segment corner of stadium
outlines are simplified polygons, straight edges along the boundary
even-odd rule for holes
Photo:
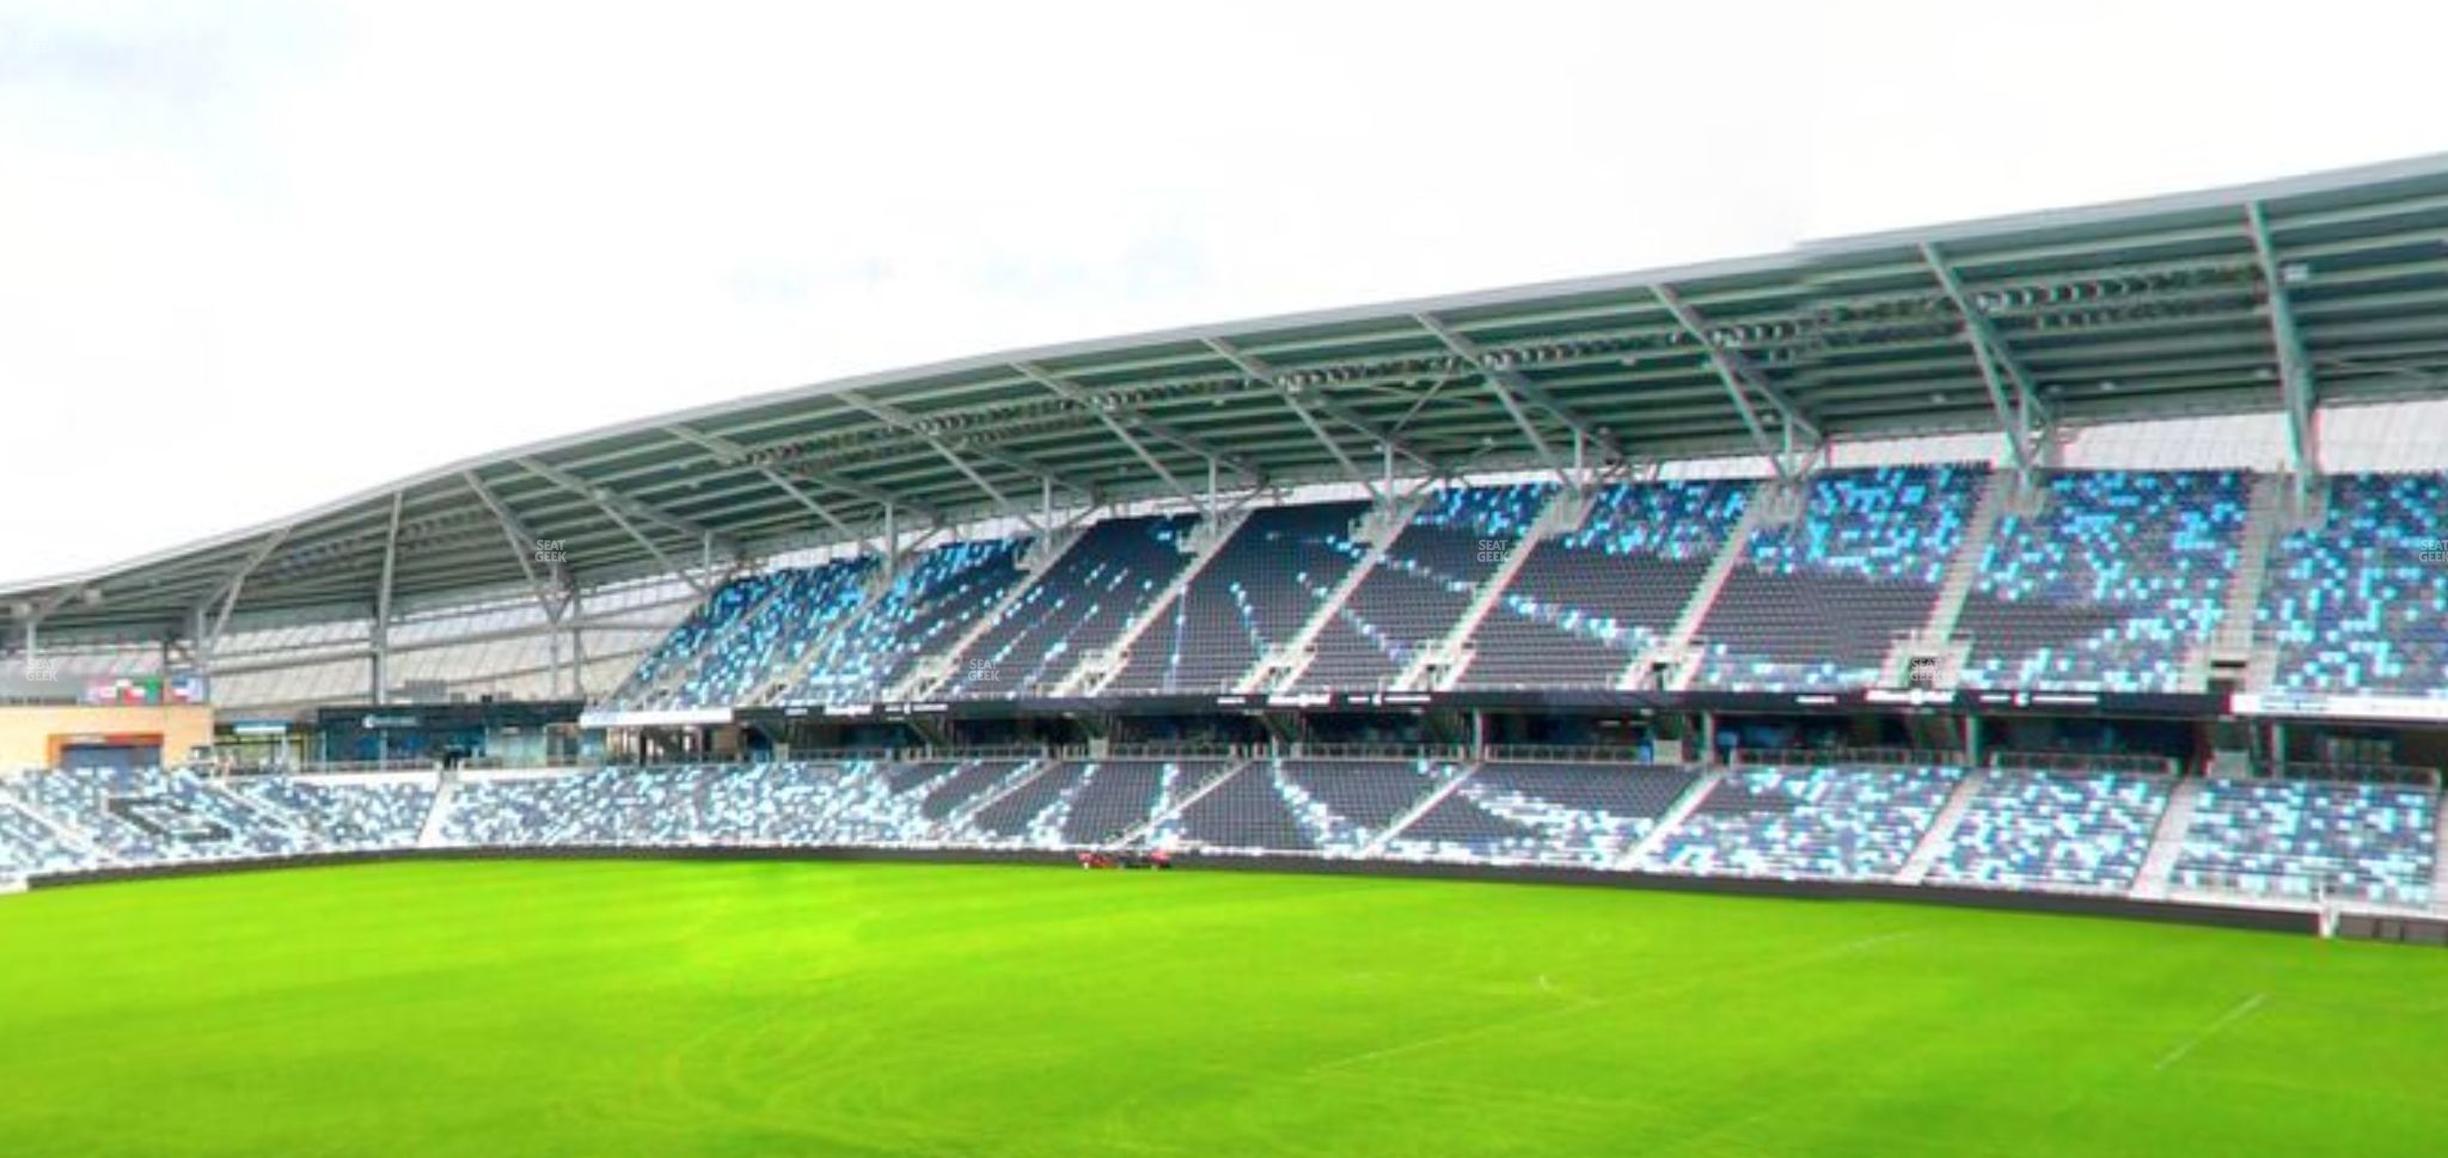
[[[2448,937],[2448,308],[2448,156],[2264,183],[1812,243],[1758,257],[984,354],[611,425],[446,465],[267,523],[76,574],[0,581],[0,952],[0,1007],[46,1054],[0,1070],[35,1154],[111,1106],[96,1072],[145,1090],[201,1140],[119,1139],[126,1152],[1183,1153],[1870,1153],[1904,1141],[1997,1153],[2414,1152],[2438,1131]]]

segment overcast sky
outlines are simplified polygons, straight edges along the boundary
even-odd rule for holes
[[[1816,237],[2279,176],[2448,149],[2437,70],[2448,18],[2439,5],[2050,3],[2044,5],[1687,3],[1111,4],[668,6],[23,3],[0,1],[0,580],[106,563],[276,517],[458,458],[624,419],[832,377],[1026,344],[1755,253]]]

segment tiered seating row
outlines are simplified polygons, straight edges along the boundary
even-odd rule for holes
[[[2259,628],[2278,648],[2276,686],[2287,691],[2448,698],[2448,477],[2432,475],[2338,477],[2332,481],[2325,520],[2286,536],[2275,549],[2259,610]]]
[[[1468,609],[1481,585],[1491,576],[1538,517],[1555,488],[1543,485],[1442,489],[1388,545],[1384,559],[1357,584],[1317,637],[1314,655],[1297,684],[1313,690],[1377,690],[1391,686],[1422,650],[1444,641]]]
[[[1472,768],[1433,760],[1004,760],[885,764],[862,762],[666,768],[470,780],[455,787],[438,828],[441,844],[470,847],[829,847],[1073,849],[1130,846],[1242,854],[1277,853],[1780,878],[1897,881],[1922,844],[1930,882],[2123,893],[2137,886],[2170,799],[2170,782],[2148,776],[1983,772],[1948,832],[1930,833],[1966,773],[1954,768],[1803,767],[1738,769],[1704,785],[1695,769],[1492,762]],[[250,779],[221,785],[185,773],[85,769],[0,779],[0,876],[416,846],[437,799],[431,782]],[[2319,898],[2414,909],[2431,905],[2439,799],[2426,787],[2216,780],[2203,783],[2167,882],[2176,891],[2301,905]]]
[[[1870,686],[1896,639],[1924,626],[1937,600],[1942,577],[1962,538],[1988,474],[1975,466],[1919,466],[1821,474],[1810,482],[1806,508],[1795,523],[1756,529],[1698,631],[1705,653],[1698,686],[1733,691],[1835,690]]]
[[[1742,517],[1752,486],[1749,482],[1707,481],[1610,485],[1595,494],[1580,529],[1535,544],[1497,603],[1474,631],[1459,686],[1467,688],[1603,688],[1670,630]]]
[[[2219,626],[2240,553],[2239,543],[2249,507],[2250,477],[2239,472],[2164,473],[2097,472],[2054,475],[2047,481],[2048,507],[2039,517],[2005,516],[1991,542],[1954,634],[1972,645],[1961,679],[1966,686],[2128,692],[2183,691],[2187,654],[2209,641]]]

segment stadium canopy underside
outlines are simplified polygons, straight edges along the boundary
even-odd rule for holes
[[[789,550],[1012,518],[1028,526],[1143,499],[1197,504],[1310,483],[1383,485],[1515,469],[1579,480],[1622,476],[1665,461],[1741,454],[1804,471],[1831,442],[1953,432],[2005,432],[2003,463],[2037,464],[2055,432],[2114,420],[2240,413],[2286,414],[2290,458],[2317,468],[2315,407],[2448,396],[2448,155],[2245,187],[1817,242],[1761,257],[1000,353],[813,385],[592,431],[453,464],[278,521],[88,573],[0,584],[0,625],[8,648],[208,639],[237,620],[341,614],[385,623],[396,609],[522,588],[548,603],[582,586],[673,573],[703,587],[728,568]]]

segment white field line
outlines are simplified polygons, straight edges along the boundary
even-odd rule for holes
[[[2266,1002],[2267,993],[2255,992],[2242,1000],[2190,1038],[2182,1042],[2160,1059],[2154,1067],[2154,1071],[2164,1071],[2181,1061],[2198,1046],[2225,1029],[2249,1016]]]

